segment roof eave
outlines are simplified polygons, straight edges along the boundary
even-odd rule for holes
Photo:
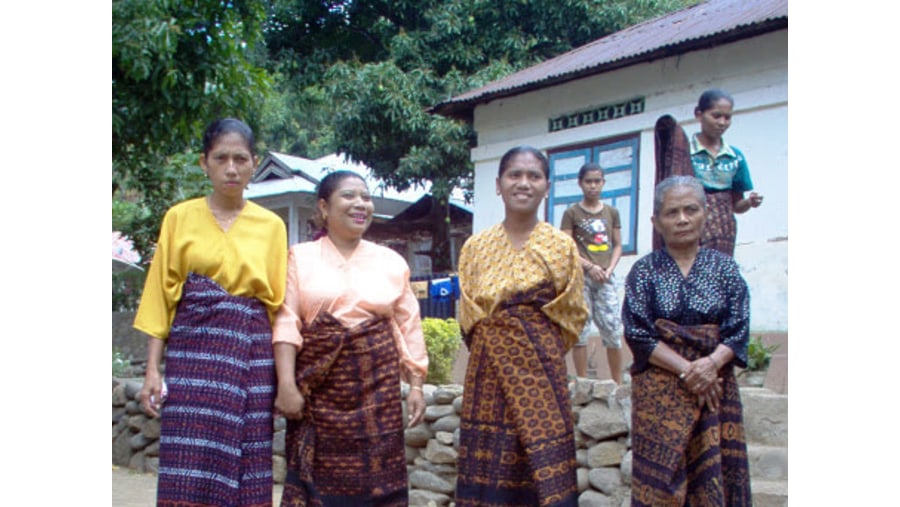
[[[429,109],[427,112],[469,122],[474,119],[474,108],[478,105],[502,98],[514,96],[594,75],[601,74],[633,65],[650,62],[659,59],[708,48],[784,29],[788,26],[788,17],[780,17],[756,23],[735,27],[734,29],[659,47],[650,51],[576,71],[557,75],[515,87],[488,93],[463,101],[450,101],[439,104]]]

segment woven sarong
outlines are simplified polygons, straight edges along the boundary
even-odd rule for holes
[[[571,405],[566,381],[565,348],[559,328],[539,309],[557,295],[552,286],[547,283],[533,290],[517,294],[495,313],[477,323],[466,340],[470,352],[465,381],[460,432],[457,487],[455,503],[458,507],[523,506],[577,506],[576,462]]]
[[[403,432],[404,428],[400,390],[399,356],[388,318],[371,319],[351,329],[344,328],[331,314],[321,314],[310,327],[303,330],[304,344],[296,360],[297,383],[306,401],[303,420],[287,422],[286,447],[288,466],[281,506],[406,506],[408,502],[408,486]]]
[[[231,295],[211,279],[192,273],[187,278],[167,342],[165,375],[169,395],[162,408],[157,497],[157,506],[272,506],[272,470],[273,405],[275,376],[270,322],[264,305],[257,299]]]
[[[667,178],[674,175],[694,176],[693,164],[691,160],[689,140],[683,129],[671,115],[663,115],[657,121],[655,127],[655,158],[656,162],[655,185]],[[663,241],[661,235],[654,230],[652,248],[657,250],[663,247]]]
[[[722,191],[714,192],[706,191],[708,213],[705,226],[701,234],[700,245],[704,247],[714,249],[733,257],[737,226],[733,208],[732,191]]]
[[[654,366],[636,375],[632,378],[632,445],[633,455],[632,506],[750,507],[751,503],[749,469],[742,417],[742,406],[732,366],[728,365],[719,371],[724,383],[724,393],[717,413],[697,406],[696,398],[674,374]],[[655,324],[661,334],[660,339],[688,360],[694,360],[712,352],[719,343],[718,325],[681,326],[660,318]]]

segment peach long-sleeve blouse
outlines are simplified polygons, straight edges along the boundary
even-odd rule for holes
[[[297,244],[291,247],[288,256],[287,286],[284,303],[276,315],[273,333],[273,342],[291,343],[300,348],[304,343],[303,330],[322,313],[328,313],[346,327],[351,328],[375,316],[390,316],[394,338],[401,360],[401,375],[406,382],[413,376],[423,378],[427,375],[428,359],[421,325],[419,305],[410,285],[410,270],[405,260],[391,249],[363,240],[349,258],[345,258],[326,235],[319,240]]]

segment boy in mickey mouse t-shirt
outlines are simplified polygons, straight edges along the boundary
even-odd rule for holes
[[[622,384],[622,326],[614,270],[621,256],[621,226],[618,209],[601,202],[600,197],[605,180],[603,170],[598,164],[588,163],[579,169],[578,182],[583,194],[583,199],[566,210],[561,221],[560,229],[572,236],[578,247],[584,272],[584,294],[590,317],[572,351],[576,372],[579,377],[587,377],[587,346],[591,328],[591,319],[599,331],[605,348],[612,378],[618,384]]]

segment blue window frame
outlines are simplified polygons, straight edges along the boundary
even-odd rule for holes
[[[619,212],[622,225],[622,244],[623,254],[636,253],[639,144],[638,133],[627,137],[603,140],[593,143],[547,150],[550,163],[551,190],[547,208],[547,221],[558,228],[566,208],[581,200],[582,193],[577,180],[578,172],[582,165],[588,162],[594,162],[604,168],[605,184],[600,198],[603,202],[616,208]]]

